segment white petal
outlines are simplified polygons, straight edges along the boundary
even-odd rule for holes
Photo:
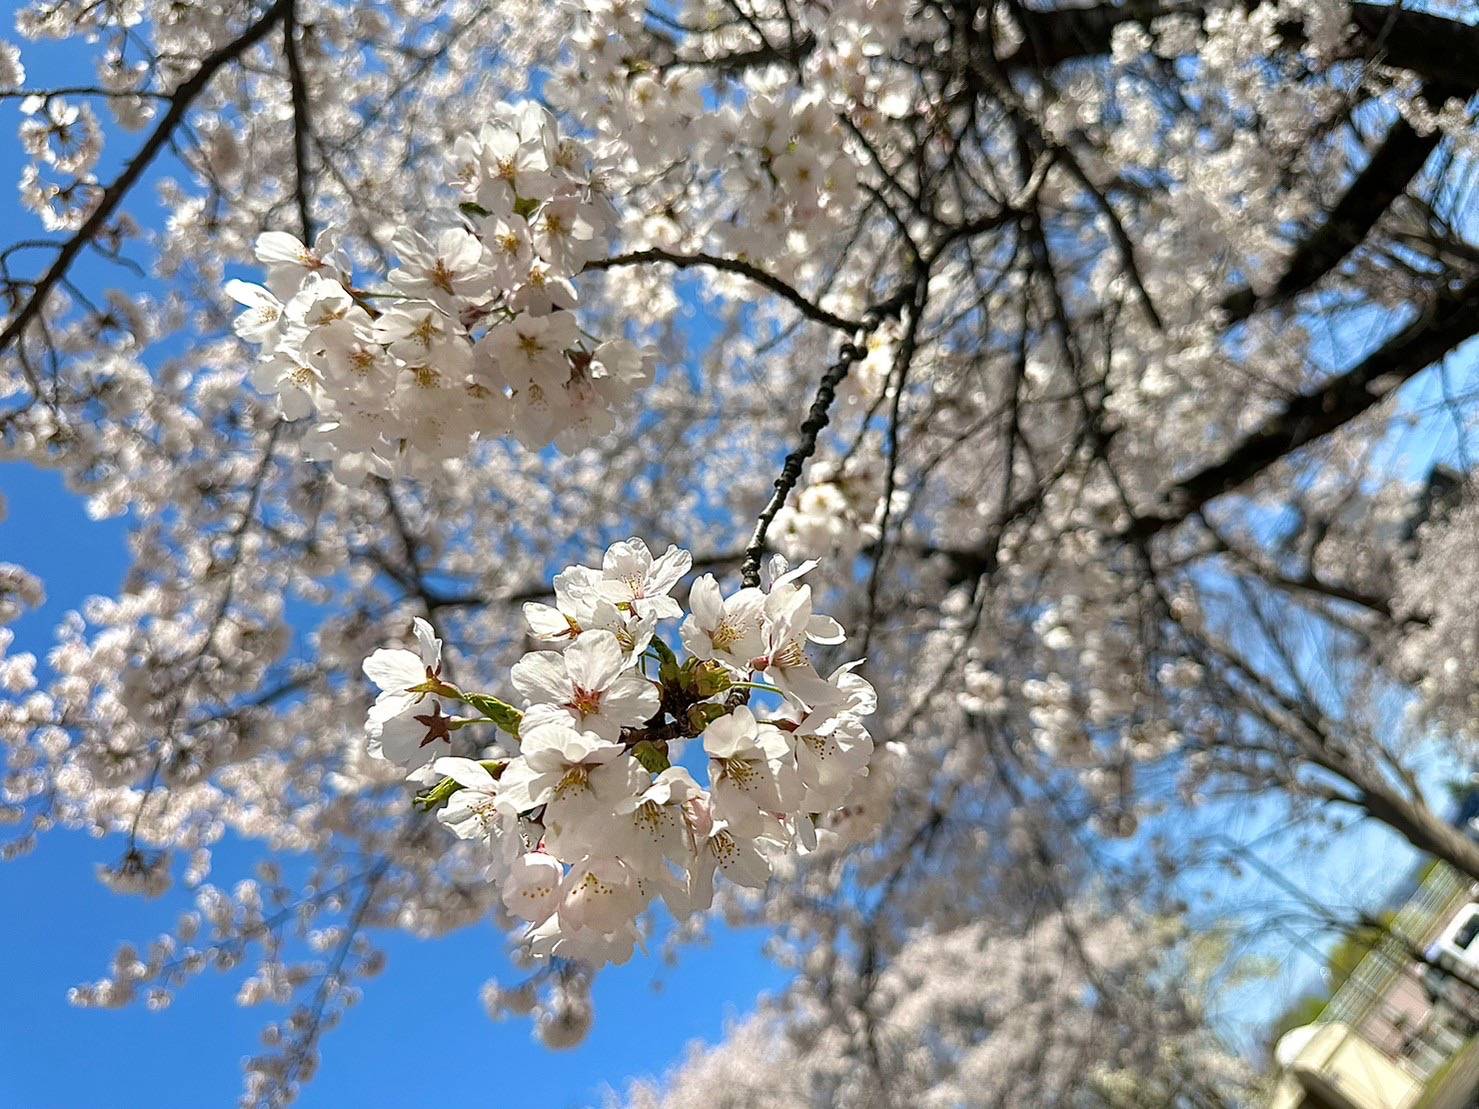
[[[255,308],[263,306],[280,306],[280,302],[265,287],[244,281],[233,279],[225,283],[223,290],[230,298],[248,308]]]
[[[278,406],[283,418],[291,422],[306,418],[313,410],[313,404],[309,395],[304,391],[298,388],[288,388],[279,390],[278,397]]]
[[[254,253],[259,261],[269,264],[276,263],[288,263],[299,265],[305,252],[303,244],[295,237],[285,232],[264,232],[255,240]]]
[[[250,379],[254,388],[265,394],[275,394],[278,390],[280,381],[282,377],[281,365],[275,360],[269,360],[258,363],[251,372]]]
[[[562,704],[569,700],[572,690],[562,654],[552,651],[537,651],[528,653],[511,667],[510,680],[527,704],[547,703],[552,704]]]
[[[651,682],[634,675],[624,676],[608,690],[602,704],[603,713],[629,724],[643,723],[656,713],[661,703],[660,695]]]
[[[425,765],[448,750],[447,741],[423,742],[427,737],[427,728],[409,716],[400,716],[385,722],[379,738],[384,758],[412,770]]]
[[[730,714],[711,722],[703,735],[703,745],[706,752],[714,757],[729,758],[753,748],[756,726],[753,714],[746,706],[740,705]]]
[[[634,607],[638,608],[644,617],[656,619],[673,619],[682,615],[682,609],[676,600],[667,596],[654,596],[635,602]]]
[[[813,614],[807,625],[807,638],[814,642],[821,644],[836,644],[844,642],[846,638],[845,633],[840,623],[830,616],[819,614]]]
[[[491,793],[496,787],[496,783],[489,771],[478,762],[467,758],[451,757],[440,757],[432,765],[433,770],[465,787]]]
[[[810,621],[811,613],[811,598],[809,586],[802,586],[789,595],[772,594],[767,603],[766,610],[771,623],[767,633],[767,638],[772,647],[778,647],[793,639],[798,638],[803,634]]]
[[[372,734],[377,734],[385,722],[406,713],[422,700],[424,695],[402,691],[389,690],[381,693],[369,710],[366,728]]]
[[[420,651],[420,656],[426,665],[434,670],[440,666],[442,642],[436,635],[431,625],[424,619],[416,616],[413,621],[413,625]]]
[[[607,551],[603,559],[603,576],[608,579],[629,579],[640,581],[645,578],[652,561],[650,553],[644,541],[634,537],[627,540],[614,543]]]
[[[724,602],[716,578],[711,574],[705,574],[697,579],[690,589],[689,604],[693,617],[701,628],[713,629],[722,621],[724,614]]]
[[[501,810],[516,813],[525,812],[546,800],[558,779],[536,769],[524,758],[516,758],[510,762],[500,777],[496,803]]]
[[[607,689],[621,673],[626,664],[626,658],[614,634],[608,631],[598,630],[581,634],[565,653],[564,658],[570,682],[586,691],[599,691]]]
[[[571,629],[566,617],[560,610],[551,606],[535,602],[526,602],[523,607],[524,617],[532,633],[539,638],[550,639],[569,635]]]
[[[653,563],[646,576],[646,592],[650,595],[667,593],[692,567],[692,557],[689,552],[670,545],[666,552]]]
[[[372,653],[363,663],[363,673],[383,691],[403,691],[426,681],[426,666],[417,655],[407,650],[396,648],[381,648]]]

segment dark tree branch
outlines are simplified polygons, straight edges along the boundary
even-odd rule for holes
[[[1479,78],[1472,59],[1479,56],[1479,25],[1386,4],[1359,2],[1352,4],[1352,32],[1344,54],[1351,60],[1376,57],[1383,65],[1408,71],[1429,82],[1457,87],[1460,96],[1474,92]],[[1014,14],[1023,27],[1024,39],[1021,45],[1000,60],[1003,68],[1010,71],[1039,71],[1069,62],[1108,54],[1115,29],[1126,22],[1148,26],[1162,16],[1177,14],[1199,15],[1212,6],[1198,0],[1188,2],[1133,0],[1127,4],[1041,11],[1018,8]],[[1279,27],[1285,45],[1296,48],[1306,41],[1303,23],[1292,21]]]
[[[1322,225],[1297,246],[1275,288],[1262,298],[1244,287],[1229,294],[1222,304],[1232,322],[1243,320],[1261,307],[1282,302],[1304,291],[1333,269],[1362,241],[1393,201],[1400,196],[1441,140],[1441,132],[1420,135],[1400,119]],[[1408,70],[1424,78],[1423,98],[1437,107],[1452,98],[1468,98],[1479,86],[1471,59],[1479,56],[1479,26],[1387,5],[1356,3],[1352,9],[1353,32],[1346,51],[1349,58],[1373,58],[1395,68]],[[1060,9],[1048,12],[1016,8],[1013,13],[1024,28],[1024,43],[999,63],[1004,70],[1047,69],[1067,61],[1086,59],[1108,53],[1115,28],[1127,23],[1149,24],[1164,14],[1201,14],[1205,3],[1159,3],[1134,0],[1122,6]],[[1306,41],[1302,23],[1288,23],[1280,29],[1286,45],[1297,46]]]
[[[741,275],[762,286],[789,302],[807,318],[838,330],[854,333],[862,326],[859,322],[847,319],[823,309],[785,281],[746,261],[705,253],[681,254],[658,248],[648,248],[586,263],[585,270],[605,270],[618,267],[661,262],[681,269],[708,267]]]
[[[1000,59],[1000,66],[1008,72],[1025,70],[1042,71],[1067,62],[1108,54],[1115,28],[1127,23],[1149,24],[1161,17],[1172,14],[1200,14],[1206,5],[1197,2],[1181,3],[1138,0],[1124,5],[1064,8],[1046,11],[1014,6],[1013,17],[1021,26],[1024,35],[1021,44]]]
[[[866,358],[866,337],[881,321],[881,317],[872,314],[869,325],[859,326],[853,338],[842,344],[838,360],[828,367],[822,378],[806,418],[801,425],[799,444],[786,458],[780,475],[774,483],[774,492],[759,516],[741,566],[741,581],[745,587],[757,587],[760,583],[760,563],[764,553],[767,534],[770,526],[800,477],[805,463],[815,452],[818,436],[830,421],[830,410],[838,386],[846,376],[853,364]]]
[[[1479,86],[1479,67],[1474,64],[1479,55],[1479,24],[1468,23],[1400,6],[1359,2],[1351,6],[1351,19],[1358,32],[1353,40],[1353,56],[1365,56],[1365,50],[1378,49],[1381,63],[1390,67],[1407,70],[1427,80],[1453,89],[1448,95],[1470,96]]]
[[[1428,157],[1444,136],[1437,130],[1421,136],[1404,120],[1398,120],[1329,214],[1324,223],[1297,245],[1274,289],[1261,297],[1245,287],[1226,296],[1222,305],[1232,323],[1246,319],[1260,308],[1281,303],[1313,286],[1321,278],[1336,268],[1366,237],[1378,220],[1421,170]],[[1441,104],[1448,95],[1457,95],[1454,89],[1428,87],[1428,100]]]
[[[311,134],[307,83],[303,72],[297,41],[296,0],[288,0],[284,16],[283,36],[285,56],[289,73],[293,120],[293,151],[295,175],[295,197],[302,241],[310,245],[313,237],[313,223],[310,210],[310,178],[307,149]]]
[[[1399,384],[1411,378],[1479,331],[1479,279],[1472,279],[1457,291],[1443,293],[1430,309],[1349,370],[1310,393],[1298,394],[1219,462],[1208,466],[1168,488],[1163,498],[1165,507],[1156,513],[1137,518],[1122,537],[1146,539],[1176,525],[1214,499],[1246,483],[1294,451],[1333,432],[1374,407]],[[1390,375],[1397,379],[1390,387],[1372,388],[1373,384]]]
[[[900,429],[903,397],[918,346],[919,332],[928,293],[928,267],[921,266],[912,293],[909,316],[894,359],[893,387],[889,419],[885,436],[887,460],[879,521],[877,553],[873,559],[867,593],[867,623],[861,651],[866,657],[877,622],[879,590],[881,583],[900,455]]]

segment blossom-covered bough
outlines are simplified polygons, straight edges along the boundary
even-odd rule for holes
[[[601,342],[582,335],[574,311],[578,299],[572,280],[587,262],[603,254],[603,231],[614,218],[597,170],[579,143],[561,136],[553,117],[531,104],[522,111],[504,109],[477,134],[459,137],[449,156],[457,193],[457,218],[426,234],[408,227],[397,231],[390,245],[398,262],[377,287],[359,289],[324,233],[310,247],[285,232],[267,232],[257,239],[255,255],[267,268],[266,287],[234,279],[224,290],[247,310],[235,320],[235,333],[265,349],[253,383],[276,396],[284,419],[315,418],[313,431],[304,441],[310,457],[331,460],[336,477],[355,481],[465,454],[473,435],[514,434],[526,447],[587,442],[613,427],[612,408],[622,406],[645,376],[641,353],[624,338]]]
[[[663,639],[660,624],[682,614],[669,593],[691,566],[691,555],[672,547],[656,560],[639,538],[609,548],[601,569],[573,565],[555,577],[557,607],[529,602],[524,611],[532,635],[557,649],[532,651],[515,663],[509,677],[523,708],[487,694],[464,691],[442,677],[442,644],[425,620],[416,620],[417,650],[380,648],[365,661],[365,672],[381,690],[366,722],[371,754],[408,769],[429,787],[417,799],[458,836],[486,848],[489,874],[510,914],[530,925],[525,937],[531,953],[594,965],[628,959],[638,938],[637,920],[657,896],[679,920],[710,906],[716,872],[744,887],[763,888],[771,872],[769,856],[791,847],[814,851],[867,772],[873,742],[862,720],[875,709],[876,695],[851,662],[824,679],[808,657],[807,643],[838,644],[845,638],[835,619],[813,612],[810,586],[797,582],[814,564],[789,570],[777,555],[767,588],[745,587],[726,599],[711,574],[694,582],[691,612],[679,630],[686,661]],[[675,759],[690,740],[702,741],[708,789]],[[775,716],[760,720],[745,702],[752,692],[780,700]],[[506,732],[516,751],[482,733]]]
[[[736,1042],[759,1043],[820,1102],[855,1081],[888,1104],[954,1103],[965,1076],[1003,1067],[1001,1098],[1032,1088],[1034,1065],[969,1017],[1003,1004],[1005,978],[932,979],[929,958],[1027,963],[1019,937],[1059,945],[1064,990],[1022,990],[1062,1017],[1070,1087],[1050,1096],[1126,1104],[1203,1073],[1194,1105],[1233,1101],[1194,997],[1132,986],[1175,964],[1175,943],[1108,954],[1088,933],[1127,921],[1188,922],[1179,876],[1214,860],[1217,807],[1255,797],[1314,831],[1368,818],[1477,876],[1479,847],[1447,824],[1421,768],[1471,759],[1479,704],[1471,431],[1479,286],[1473,214],[1477,32],[1462,3],[1293,0],[1080,5],[977,0],[693,0],[685,3],[267,0],[33,0],[0,50],[0,101],[21,131],[21,199],[37,223],[0,246],[0,456],[58,470],[96,516],[128,514],[131,568],[119,587],[58,618],[54,643],[0,641],[7,852],[20,855],[57,827],[93,830],[117,848],[108,885],[161,896],[179,918],[74,996],[85,1005],[160,1005],[206,968],[240,972],[242,1003],[276,1006],[246,1100],[282,1104],[313,1072],[319,1040],[383,963],[373,937],[393,928],[428,937],[488,918],[513,932],[522,971],[485,988],[494,1013],[533,1012],[546,1043],[576,1043],[590,1024],[594,968],[638,945],[682,944],[715,916],[767,924],[796,986]],[[40,604],[42,566],[0,566],[0,620]],[[260,850],[255,874],[213,874],[215,848],[226,838]],[[52,80],[36,39],[59,39],[94,68]],[[906,1058],[922,1026],[943,1030],[939,1058]],[[1197,1061],[1152,1050],[1154,1028]]]

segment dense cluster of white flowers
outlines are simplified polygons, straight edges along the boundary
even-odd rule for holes
[[[789,559],[804,559],[809,557],[850,558],[879,538],[878,517],[882,509],[882,484],[879,474],[862,465],[823,463],[812,468],[810,481],[796,494],[794,506],[787,503],[778,513],[770,531],[775,544]],[[894,499],[904,505],[906,498],[896,492]]]
[[[1479,598],[1473,590],[1452,588],[1455,581],[1471,581],[1479,570],[1479,502],[1466,499],[1450,512],[1441,514],[1418,531],[1412,561],[1400,564],[1396,578],[1395,600],[1405,620],[1397,655],[1413,673],[1422,675],[1409,710],[1425,727],[1438,726],[1470,749],[1479,733],[1479,690],[1474,679],[1479,670]]]
[[[597,340],[583,332],[574,313],[579,299],[571,279],[604,250],[604,235],[617,218],[588,147],[560,133],[554,117],[536,106],[499,106],[479,133],[461,136],[450,152],[451,184],[461,196],[456,219],[436,229],[398,228],[390,242],[399,264],[369,288],[356,283],[327,232],[311,248],[285,232],[267,232],[257,239],[256,256],[267,269],[266,285],[230,280],[225,292],[246,308],[234,323],[238,336],[263,346],[263,358],[252,379],[260,390],[276,394],[280,413],[290,421],[314,415],[318,421],[307,443],[310,455],[332,461],[339,478],[351,480],[466,454],[472,437],[512,434],[527,446],[573,449],[612,429],[617,411],[649,376],[642,352],[626,339]]]
[[[7,563],[0,563],[0,692],[18,695],[28,692],[36,686],[35,670],[37,659],[34,653],[27,651],[11,653],[15,633],[6,625],[15,621],[25,610],[37,607],[44,601],[44,591],[40,580],[20,567]],[[0,500],[0,520],[4,517],[5,504]]]
[[[581,4],[572,59],[545,88],[551,103],[602,133],[618,135],[629,154],[624,171],[641,182],[642,210],[632,213],[629,236],[666,248],[701,241],[709,250],[765,260],[768,268],[785,273],[814,263],[814,251],[851,225],[860,204],[861,152],[853,148],[822,88],[835,88],[844,101],[850,91],[862,97],[878,79],[858,38],[872,38],[871,52],[892,21],[888,12],[847,11],[871,5],[839,5],[829,20],[847,45],[822,52],[811,64],[826,70],[827,83],[798,94],[793,74],[781,66],[758,67],[737,75],[745,96],[713,102],[702,95],[706,79],[702,68],[655,68],[643,58],[647,48],[640,5]],[[698,180],[713,188],[720,202],[706,209],[695,208],[688,199]],[[908,97],[885,96],[900,111],[907,110]]]
[[[691,555],[674,547],[655,559],[641,539],[613,544],[599,569],[572,565],[554,578],[556,606],[529,602],[524,611],[531,634],[552,647],[524,655],[509,675],[523,707],[460,689],[443,676],[442,644],[427,621],[415,620],[416,650],[382,647],[365,660],[364,671],[381,691],[366,721],[372,755],[394,762],[431,787],[421,797],[456,836],[489,845],[488,872],[511,915],[527,922],[530,952],[597,964],[628,959],[638,938],[637,919],[658,896],[679,920],[711,905],[716,871],[741,886],[764,887],[776,851],[817,849],[819,826],[844,808],[867,772],[874,744],[862,720],[876,708],[875,692],[849,662],[823,678],[807,654],[807,643],[838,646],[846,637],[836,620],[813,611],[811,588],[799,581],[816,563],[790,568],[778,557],[768,568],[765,588],[744,588],[725,598],[712,574],[692,584],[689,613],[679,631],[685,661],[657,634],[658,623],[684,615],[670,592],[691,567]],[[512,736],[513,748],[476,739],[478,759],[458,756],[464,728],[493,724]],[[680,760],[686,741],[700,739],[708,788]],[[745,702],[751,693],[780,701],[774,712],[762,719]],[[477,715],[456,714],[464,703]]]

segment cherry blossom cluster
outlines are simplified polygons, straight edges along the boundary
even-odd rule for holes
[[[714,251],[766,260],[768,269],[789,272],[814,261],[814,250],[851,225],[860,204],[860,162],[849,147],[833,106],[819,90],[797,93],[793,72],[780,65],[762,66],[737,75],[742,96],[712,104],[703,98],[704,70],[680,66],[657,70],[643,57],[649,48],[639,5],[584,4],[574,36],[572,58],[556,72],[547,90],[552,102],[603,133],[619,135],[629,155],[623,171],[643,181],[643,215],[632,212],[631,236],[667,247],[702,239]],[[705,211],[689,201],[696,178],[707,181],[720,201]]]
[[[99,186],[91,172],[102,150],[103,141],[100,123],[90,106],[75,104],[60,96],[27,96],[20,105],[25,118],[19,130],[22,147],[32,161],[22,171],[19,187],[23,204],[36,213],[46,231],[75,230],[84,218]]]
[[[729,107],[713,120],[709,159],[723,174],[724,190],[733,200],[734,212],[712,230],[719,246],[735,253],[766,257],[805,254],[807,246],[821,242],[844,226],[859,205],[858,164],[844,149],[843,136],[829,105],[816,96],[788,96],[784,74],[771,73],[750,78],[744,104]]]
[[[539,107],[502,107],[479,132],[462,136],[450,150],[450,182],[460,200],[446,224],[434,229],[399,228],[390,241],[398,264],[372,287],[356,283],[328,231],[311,248],[285,232],[267,232],[257,239],[256,256],[267,269],[266,286],[233,279],[224,291],[246,309],[234,323],[238,336],[260,345],[264,354],[252,380],[261,391],[273,394],[286,419],[317,418],[308,448],[347,481],[465,455],[473,437],[512,434],[532,450],[553,442],[564,450],[578,449],[614,427],[614,415],[649,376],[644,356],[630,341],[593,339],[576,322],[578,297],[572,279],[604,250],[604,237],[617,218],[588,147],[560,132],[553,117]]]
[[[882,479],[871,467],[849,461],[841,463],[820,462],[811,469],[809,482],[797,493],[794,506],[788,503],[777,513],[771,531],[774,543],[788,558],[825,557],[840,559],[851,558],[879,538],[878,518],[882,507]],[[907,499],[896,493],[894,498],[903,506]]]
[[[763,888],[778,851],[817,849],[819,825],[840,812],[866,776],[874,744],[862,720],[876,707],[874,691],[849,662],[824,678],[807,655],[807,643],[836,646],[846,637],[836,620],[813,611],[812,589],[800,580],[816,563],[790,568],[778,557],[768,569],[765,588],[745,587],[726,597],[712,574],[696,579],[679,633],[684,660],[658,634],[659,623],[684,616],[670,592],[691,567],[691,556],[673,546],[656,559],[639,538],[612,545],[599,569],[572,565],[554,578],[555,605],[526,604],[529,633],[549,646],[515,662],[509,678],[522,706],[457,688],[446,676],[441,642],[425,620],[415,621],[416,649],[382,648],[365,660],[364,671],[381,691],[367,718],[370,754],[403,766],[427,787],[419,797],[457,837],[488,845],[490,877],[500,884],[504,907],[526,924],[530,954],[568,958],[594,965],[627,959],[639,937],[637,920],[656,897],[680,920],[712,903],[716,871],[740,886]],[[470,739],[491,724],[507,733],[507,740]],[[770,713],[750,707],[751,696],[776,704]]]

